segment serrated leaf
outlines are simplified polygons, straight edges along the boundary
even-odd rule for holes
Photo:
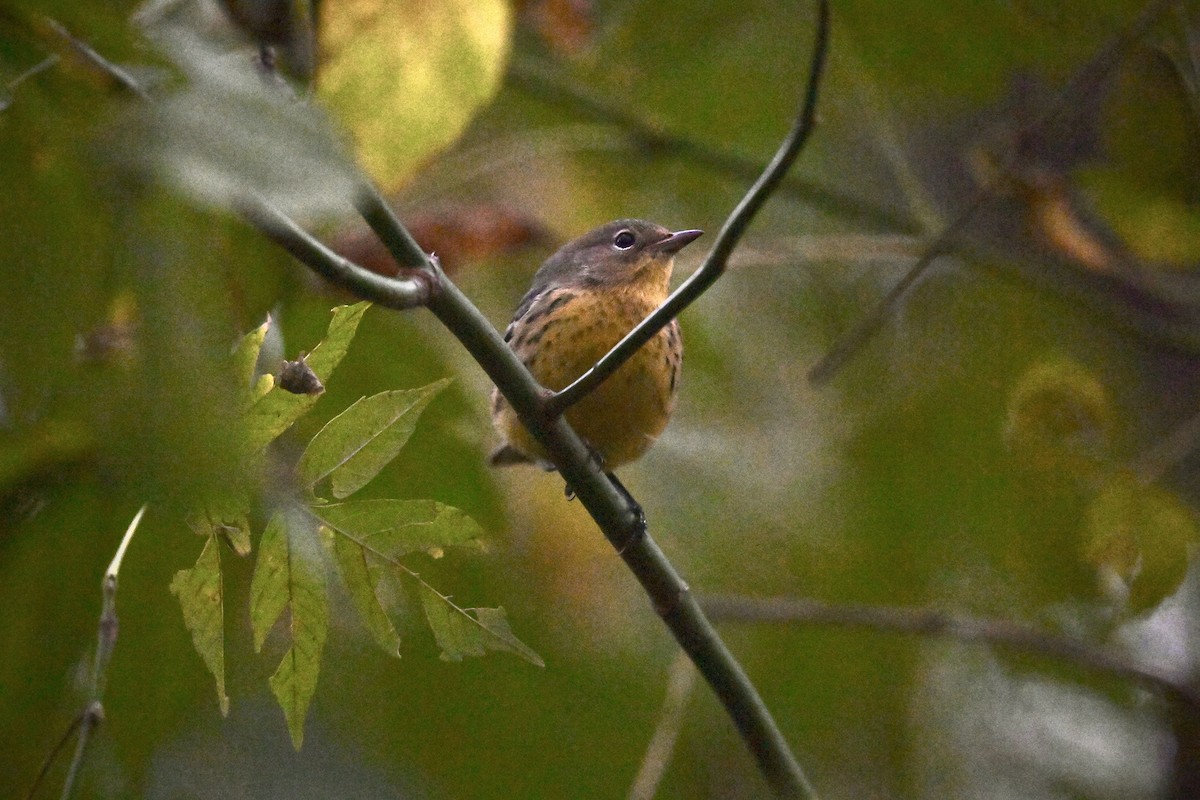
[[[284,713],[294,746],[298,749],[302,746],[304,721],[316,687],[321,657],[327,633],[328,617],[324,567],[319,550],[304,538],[308,531],[306,526],[290,524],[285,513],[276,513],[270,521],[259,546],[259,559],[251,587],[251,617],[256,649],[260,649],[267,635],[285,609],[290,612],[289,629],[291,643],[269,683]]]
[[[292,643],[269,682],[274,693],[284,712],[294,747],[299,750],[302,744],[305,717],[316,687],[322,653],[328,629],[328,612],[323,565],[310,554],[299,552],[289,534],[289,554],[288,587],[291,616],[290,628]]]
[[[205,536],[216,536],[227,543],[239,556],[247,556],[251,550],[250,533],[248,516],[250,503],[247,495],[239,489],[233,489],[207,498],[198,512],[192,515],[188,520],[189,527],[198,534]]]
[[[240,339],[234,349],[232,356],[234,372],[239,389],[243,394],[247,403],[255,398],[255,389],[258,383],[255,379],[255,369],[270,323],[270,317],[264,323],[246,334]]]
[[[215,679],[220,710],[223,716],[229,713],[229,700],[225,690],[223,633],[223,597],[219,545],[215,537],[209,536],[193,568],[178,571],[171,581],[170,590],[179,600],[183,613],[185,624],[192,636],[194,646]]]
[[[247,411],[246,442],[251,452],[259,451],[284,432],[317,402],[319,395],[293,394],[275,385],[252,404]],[[306,363],[323,383],[327,383],[334,370],[346,353],[361,320],[370,303],[365,301],[357,304],[335,308],[325,339],[307,356]]]
[[[412,552],[473,543],[482,536],[482,531],[471,517],[459,509],[430,500],[379,499],[313,506],[309,509],[326,527],[387,559],[395,559]]]
[[[400,637],[386,611],[384,601],[381,595],[387,588],[385,584],[390,578],[389,567],[380,558],[346,537],[338,535],[324,525],[321,530],[324,539],[337,564],[339,573],[365,626],[382,649],[390,655],[399,656]]]
[[[441,651],[441,659],[449,661],[460,661],[467,656],[484,656],[488,650],[511,652],[538,666],[544,666],[542,659],[531,649],[514,636],[510,628],[503,608],[463,609],[422,581],[418,589],[422,605],[432,632]]]
[[[389,391],[360,399],[328,423],[313,437],[298,463],[297,472],[303,484],[311,488],[326,477],[330,478],[332,495],[338,499],[349,496],[371,480],[396,457],[411,436],[421,414],[430,401],[448,384],[449,380],[441,380],[420,388]]]
[[[268,634],[288,604],[288,552],[286,523],[282,514],[278,513],[271,517],[260,541],[250,592],[250,613],[255,649],[259,653]]]

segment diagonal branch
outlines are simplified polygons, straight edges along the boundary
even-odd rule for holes
[[[689,588],[652,538],[638,529],[639,521],[625,498],[602,471],[584,443],[561,416],[548,419],[543,410],[543,390],[487,319],[439,269],[435,258],[426,256],[427,270],[413,270],[417,284],[430,287],[422,301],[470,353],[512,405],[519,418],[545,450],[549,458],[645,589],[654,607],[724,705],[775,793],[784,798],[813,798],[817,797],[753,684],[698,605]],[[308,266],[363,299],[384,302],[396,299],[394,284],[407,282],[380,276],[331,253],[286,216],[264,203],[243,206],[241,214]],[[386,205],[365,195],[359,208],[398,262],[413,258],[402,235],[395,235],[404,228]],[[399,308],[415,304],[405,288]]]
[[[546,412],[549,416],[559,415],[594,389],[701,295],[724,273],[729,256],[758,211],[778,186],[804,146],[814,126],[817,97],[827,52],[829,13],[827,0],[819,0],[813,60],[801,107],[792,128],[771,161],[725,222],[711,250],[699,268],[657,309],[634,328],[590,369],[547,401]]]
[[[813,386],[821,386],[829,382],[850,360],[854,358],[882,327],[896,304],[921,277],[933,262],[953,249],[957,235],[991,197],[993,185],[989,182],[978,188],[962,209],[929,244],[925,252],[893,288],[809,370],[808,379]],[[1050,105],[1047,111],[1029,125],[1022,133],[1027,134],[1046,129],[1060,121],[1063,115],[1071,111],[1076,99],[1096,90],[1105,77],[1120,60],[1123,53],[1143,36],[1162,14],[1175,4],[1176,0],[1150,0],[1134,20],[1107,43],[1100,53],[1077,72]],[[1008,175],[1020,159],[1019,145],[1015,145],[999,162],[997,175]]]

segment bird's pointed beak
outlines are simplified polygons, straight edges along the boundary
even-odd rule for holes
[[[702,235],[704,231],[692,229],[679,231],[673,233],[651,246],[656,250],[667,255],[673,255],[677,253],[687,245]]]

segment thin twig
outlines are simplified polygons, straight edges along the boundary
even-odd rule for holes
[[[399,264],[418,265],[417,274],[434,274],[437,278],[425,304],[480,364],[533,436],[646,591],[656,610],[727,710],[773,791],[782,798],[816,798],[815,792],[754,685],[701,610],[689,588],[655,542],[639,525],[639,516],[601,470],[589,450],[560,415],[546,414],[543,390],[486,318],[437,267],[436,260],[414,252],[410,239],[388,205],[371,192],[359,198],[359,210]],[[639,341],[624,340],[626,358],[717,278],[740,234],[801,148],[812,126],[818,84],[824,60],[828,26],[828,9],[825,0],[820,1],[812,73],[797,127],[793,129],[771,165],[738,206],[718,238],[704,268],[675,293],[676,308],[667,303],[638,327],[648,333]],[[379,277],[356,268],[346,275],[345,287],[370,300],[386,286]]]
[[[75,55],[102,74],[110,77],[120,89],[134,94],[144,100],[151,99],[145,89],[123,68],[102,56],[90,46],[76,37],[63,25],[53,18],[44,17],[44,24],[67,44]]]
[[[72,722],[67,731],[45,760],[26,797],[33,797],[57,756],[62,751],[73,732],[78,731],[75,753],[68,769],[61,795],[62,800],[68,800],[72,794],[93,732],[104,719],[103,697],[106,686],[107,670],[118,635],[118,618],[116,612],[116,598],[119,570],[126,551],[146,511],[145,505],[132,518],[102,581],[102,605],[97,634],[97,648],[94,656],[87,704]]]
[[[882,327],[895,305],[920,278],[934,261],[950,252],[955,244],[955,238],[966,224],[992,196],[991,183],[979,187],[962,209],[929,244],[926,251],[893,288],[809,370],[808,379],[813,386],[825,385],[857,354]],[[1113,67],[1119,62],[1122,52],[1143,36],[1157,18],[1178,0],[1151,0],[1127,27],[1111,39],[1096,57],[1078,71],[1041,116],[1022,131],[1026,134],[1045,129],[1058,122],[1062,115],[1073,110],[1075,100],[1094,91]],[[997,175],[1007,175],[1015,168],[1021,155],[1018,146],[1013,146],[998,163]],[[1020,135],[1017,140],[1028,138]]]
[[[685,710],[695,685],[696,672],[685,654],[680,650],[670,665],[666,691],[658,722],[629,793],[629,800],[653,800],[674,752],[682,726]]]
[[[62,751],[83,722],[89,710],[85,709],[75,717],[54,746],[44,759],[38,773],[25,796],[25,800],[32,800],[58,756]]]
[[[724,273],[729,256],[758,211],[778,185],[804,146],[814,126],[817,99],[827,51],[829,14],[827,0],[819,0],[812,65],[801,106],[792,128],[769,164],[726,220],[712,248],[699,268],[671,294],[665,302],[632,330],[593,366],[572,383],[551,397],[546,404],[546,414],[559,415],[584,397],[628,360],[634,353],[674,319],[689,305],[699,297]]]
[[[20,85],[54,66],[59,63],[60,57],[56,54],[52,54],[23,72],[5,84],[4,95],[0,97],[0,111],[7,110],[12,102],[12,98],[16,90]]]
[[[706,596],[700,602],[714,622],[789,623],[870,629],[880,631],[944,637],[966,642],[983,642],[1065,661],[1090,670],[1137,681],[1160,691],[1174,700],[1191,708],[1194,713],[1200,712],[1200,692],[1163,672],[1134,664],[1121,657],[1083,642],[1005,620],[984,618],[920,608],[833,604],[805,598],[760,598],[741,596]]]
[[[242,216],[266,236],[329,282],[358,296],[389,308],[404,310],[425,305],[432,289],[432,281],[429,275],[418,271],[409,271],[405,276],[397,277],[382,276],[364,269],[334,252],[311,236],[285,214],[264,200],[245,200],[238,208]]]

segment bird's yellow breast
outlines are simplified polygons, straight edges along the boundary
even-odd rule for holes
[[[553,289],[531,307],[513,331],[510,344],[542,386],[558,391],[577,379],[661,302],[661,298],[636,287],[595,290],[576,288]],[[567,420],[575,430],[602,458],[605,469],[611,469],[640,457],[663,431],[675,406],[683,348],[675,321],[645,344],[629,361],[565,413]],[[535,459],[543,458],[543,452],[505,403],[496,412],[496,426],[511,446]]]

